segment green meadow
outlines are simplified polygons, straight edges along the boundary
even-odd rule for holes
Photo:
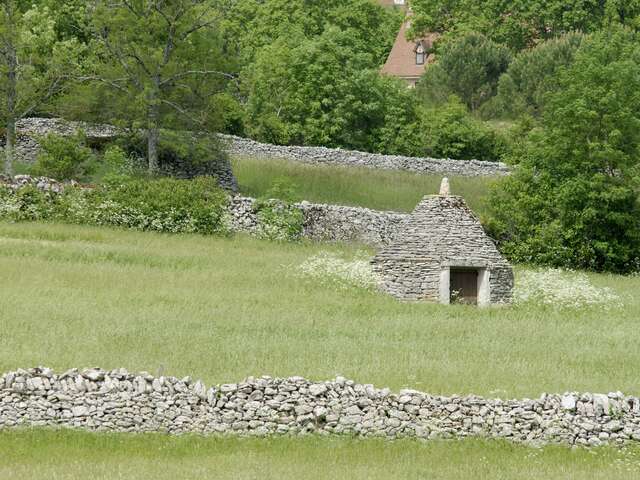
[[[362,247],[309,243],[277,243],[240,236],[228,238],[158,234],[51,224],[0,224],[0,268],[3,280],[0,325],[0,371],[39,365],[61,369],[96,366],[192,376],[211,384],[237,381],[250,375],[303,376],[320,380],[342,375],[357,381],[395,388],[410,387],[436,394],[471,393],[504,397],[536,396],[544,392],[582,391],[639,393],[636,364],[640,363],[638,320],[640,316],[639,277],[591,275],[592,284],[609,287],[623,300],[621,306],[560,309],[537,304],[481,309],[420,303],[401,303],[376,291],[334,282],[331,278],[304,277],[298,267],[306,260],[324,252],[352,259]]]
[[[377,439],[327,438],[310,437],[259,439],[209,438],[183,436],[93,434],[65,431],[18,431],[0,433],[0,478],[19,480],[43,479],[70,480],[91,478],[97,480],[126,479],[130,480],[221,479],[247,480],[260,479],[351,479],[374,480],[401,479],[448,480],[470,479],[477,480],[582,480],[635,479],[640,475],[640,451],[635,448],[623,450],[607,448],[571,450],[563,447],[530,448],[497,441],[468,440],[443,442],[387,441]]]
[[[402,171],[390,171],[369,169],[364,167],[318,166],[294,162],[282,159],[263,159],[248,157],[237,157],[232,160],[234,172],[238,180],[241,192],[248,196],[259,197],[265,195],[275,182],[283,179],[295,186],[295,200],[306,200],[312,202],[365,207],[380,210],[411,212],[424,195],[438,193],[442,177],[437,175],[426,175]],[[496,181],[494,177],[465,177],[457,176],[450,178],[452,193],[463,196],[472,209],[479,214],[483,214],[483,199],[490,184]]]

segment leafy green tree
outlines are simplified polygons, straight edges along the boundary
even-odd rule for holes
[[[428,105],[436,105],[446,102],[451,94],[455,94],[473,111],[477,110],[481,105],[495,95],[500,76],[507,70],[511,57],[508,49],[490,40],[483,35],[475,33],[469,33],[453,41],[446,43],[438,53],[436,63],[428,68],[418,86],[419,93]]]
[[[507,2],[502,0],[488,0],[480,2],[472,0],[413,0],[411,4],[414,12],[414,28],[418,31],[426,31],[443,33],[457,37],[471,31],[481,32],[496,42],[506,45],[514,50],[521,50],[546,40],[572,31],[593,32],[598,30],[609,23],[618,23],[634,28],[640,27],[640,0],[516,0]]]
[[[527,113],[536,117],[540,115],[545,96],[558,89],[556,72],[561,68],[569,66],[572,62],[573,58],[585,35],[578,33],[570,33],[541,43],[532,49],[523,51],[513,60],[505,74],[501,76],[498,88],[498,95],[495,100],[495,110],[501,114],[514,118]]]
[[[640,207],[638,202],[640,163],[640,45],[638,35],[627,30],[614,28],[584,39],[572,65],[558,72],[558,88],[545,103],[542,127],[532,132],[513,154],[513,161],[519,164],[514,174],[500,183],[491,194],[489,227],[500,243],[504,252],[516,261],[618,272],[628,272],[640,268]]]
[[[84,0],[37,0],[36,4],[49,10],[51,17],[55,19],[55,30],[57,39],[62,40],[77,39],[80,43],[89,44],[91,40],[91,11],[90,7],[91,3]]]
[[[186,125],[205,129],[209,124],[207,106],[211,96],[222,91],[231,77],[226,71],[216,27],[219,20],[214,2],[210,0],[126,0],[117,3],[105,0],[95,0],[92,17],[99,61],[94,74],[84,79],[96,81],[111,90],[98,92],[102,99],[114,99],[114,116],[125,117],[138,122],[146,130],[148,167],[151,173],[158,172],[158,145],[162,128]]]
[[[350,34],[355,51],[369,53],[375,65],[382,65],[393,43],[402,19],[399,12],[383,8],[378,3],[367,0],[221,0],[221,10],[224,16],[223,29],[226,54],[239,57],[239,67],[250,65],[262,47],[273,44],[277,39],[301,36],[306,39],[317,37],[330,27],[335,27]]]
[[[457,97],[452,96],[445,105],[432,109],[427,109],[424,114],[422,124],[423,154],[429,156],[437,158],[451,158],[463,160],[468,160],[472,159],[490,161],[498,161],[503,153],[503,147],[500,136],[490,127],[470,115],[465,105]]]
[[[258,139],[279,143],[319,145],[367,150],[385,149],[378,139],[383,135],[389,138],[394,124],[409,124],[414,116],[415,102],[404,84],[394,79],[381,77],[377,69],[371,69],[372,59],[369,53],[359,53],[349,32],[331,28],[315,39],[306,39],[301,35],[287,39],[282,38],[259,52],[255,64],[242,75],[247,101],[248,132]],[[399,144],[390,147],[395,150]]]
[[[85,48],[74,38],[60,40],[56,34],[56,22],[47,6],[32,5],[28,2],[16,0],[1,0],[0,5],[0,94],[4,100],[0,106],[0,114],[6,126],[4,157],[4,172],[11,175],[13,171],[14,149],[16,134],[16,124],[18,120],[37,112],[48,104],[68,86],[75,72],[80,68],[79,61]]]

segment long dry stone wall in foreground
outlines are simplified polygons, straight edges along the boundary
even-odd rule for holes
[[[334,165],[358,167],[387,170],[403,170],[417,173],[468,176],[504,176],[510,173],[509,167],[505,163],[473,160],[462,160],[410,157],[395,155],[386,155],[322,147],[286,146],[280,146],[260,143],[246,138],[228,135],[221,135],[228,145],[228,151],[234,155],[258,157],[265,160],[274,159],[286,159],[314,165]]]
[[[99,431],[255,435],[300,434],[307,433],[379,436],[390,438],[415,437],[423,439],[477,437],[499,438],[531,444],[556,443],[595,446],[605,443],[620,445],[640,439],[640,399],[619,393],[544,395],[537,399],[509,400],[490,399],[474,396],[435,396],[412,390],[403,390],[398,393],[361,384],[339,377],[332,381],[312,382],[301,377],[279,379],[269,377],[249,378],[240,383],[220,385],[208,388],[201,382],[189,378],[155,377],[147,373],[132,374],[123,369],[108,371],[93,369],[81,371],[73,369],[59,375],[46,367],[6,373],[0,377],[0,429],[14,427],[68,427]]]

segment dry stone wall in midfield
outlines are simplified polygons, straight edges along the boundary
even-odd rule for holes
[[[226,145],[229,153],[236,155],[257,157],[267,161],[271,159],[284,159],[316,165],[335,165],[361,167],[386,170],[403,170],[417,173],[470,176],[502,176],[510,173],[509,167],[503,163],[471,160],[438,159],[375,154],[364,152],[346,150],[337,148],[271,145],[240,137],[221,134],[220,137]],[[79,130],[83,131],[90,141],[99,143],[112,140],[122,133],[115,127],[110,125],[68,121],[63,119],[29,118],[18,121],[17,127],[18,136],[16,146],[16,156],[19,161],[29,163],[35,160],[39,151],[37,137],[52,133],[60,135],[73,135]],[[230,166],[225,163],[225,171],[220,170],[221,180],[235,188],[235,181],[230,176]],[[183,174],[178,167],[178,171],[167,173]]]
[[[398,229],[408,218],[410,214],[386,211],[377,211],[366,208],[302,202],[294,205],[303,212],[303,237],[314,240],[323,241],[357,242],[373,246],[382,246],[389,243]],[[259,230],[259,221],[254,207],[256,200],[249,197],[235,196],[230,199],[229,210],[232,230],[241,232],[254,233]]]
[[[357,242],[376,247],[385,245],[390,242],[397,229],[409,218],[409,214],[386,211],[378,211],[365,208],[303,202],[294,205],[303,212],[303,237],[320,241]],[[253,234],[259,232],[259,220],[255,208],[256,198],[237,196],[229,196],[228,210],[229,226],[232,231]],[[0,184],[16,190],[28,185],[49,192],[60,193],[69,185],[79,185],[75,182],[62,183],[46,177],[33,177],[26,175],[17,175],[10,179],[0,175]]]
[[[343,434],[391,438],[412,437],[427,439],[474,437],[496,438],[536,445],[551,443],[591,446],[606,444],[620,445],[640,441],[640,399],[620,393],[598,394],[585,393],[543,394],[537,399],[510,400],[490,399],[477,396],[436,396],[412,390],[403,390],[397,393],[338,377],[332,381],[314,382],[301,377],[279,378],[251,377],[239,383],[210,386],[189,377],[154,376],[147,373],[130,373],[124,369],[107,371],[95,368],[86,370],[73,369],[59,374],[48,368],[40,367],[6,373],[0,376],[0,429],[19,427],[67,427],[95,431],[122,432],[143,432],[251,435],[258,436],[292,434]]]
[[[385,170],[402,170],[417,173],[456,176],[504,176],[510,173],[509,167],[505,163],[471,160],[437,159],[425,157],[409,157],[397,155],[387,155],[347,150],[336,148],[296,146],[281,146],[261,143],[250,139],[228,135],[220,135],[227,143],[229,153],[240,156],[250,156],[260,158],[266,161],[273,159],[285,159],[315,165],[332,165],[356,167],[362,167]]]

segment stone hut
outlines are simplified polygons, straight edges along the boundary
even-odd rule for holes
[[[431,195],[424,197],[407,220],[399,229],[391,243],[377,254],[373,261],[374,270],[381,278],[381,288],[398,299],[414,301],[425,300],[444,304],[463,303],[485,306],[493,304],[511,303],[514,280],[512,267],[502,256],[462,197],[449,195],[448,181],[444,179],[440,195]]]

